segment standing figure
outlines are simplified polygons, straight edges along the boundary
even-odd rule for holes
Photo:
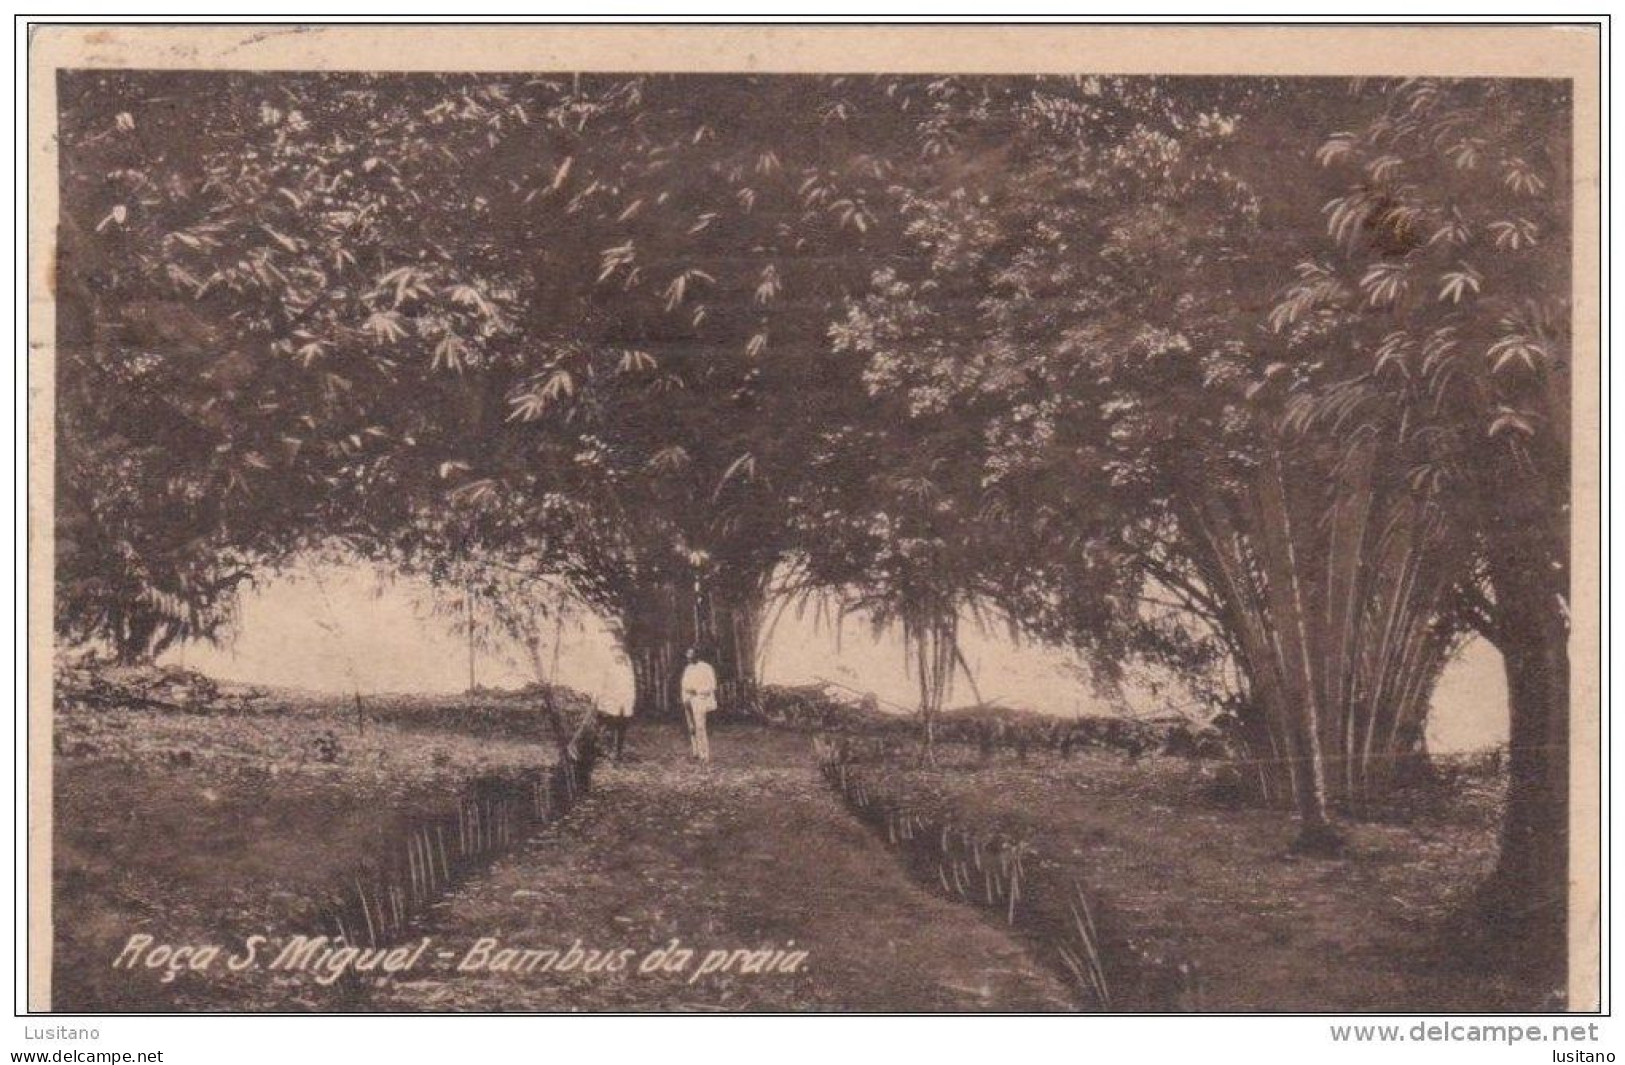
[[[705,764],[710,765],[710,751],[706,717],[717,709],[717,679],[713,667],[699,656],[697,649],[690,647],[686,653],[687,664],[681,677],[680,686],[686,721],[689,729],[693,756]]]

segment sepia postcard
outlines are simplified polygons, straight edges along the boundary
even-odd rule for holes
[[[1599,34],[1595,26],[144,25],[36,25],[30,42],[29,1011],[64,1014],[280,1013],[1597,1013],[1600,1005]]]

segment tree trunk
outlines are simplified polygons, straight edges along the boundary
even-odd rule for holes
[[[756,662],[765,597],[761,591],[748,583],[743,589],[714,590],[704,598],[700,644],[711,648],[720,682],[744,691],[754,690],[758,682]]]
[[[1293,539],[1297,532],[1288,512],[1284,481],[1277,463],[1254,483],[1252,532],[1243,537],[1221,502],[1213,499],[1196,517],[1222,584],[1215,591],[1237,625],[1233,643],[1248,659],[1240,665],[1264,714],[1275,754],[1284,758],[1300,830],[1292,849],[1300,853],[1327,856],[1341,853],[1345,840],[1330,817],[1315,672],[1300,568]]]
[[[1298,822],[1298,833],[1292,845],[1293,852],[1315,856],[1334,856],[1342,853],[1347,841],[1330,816],[1323,762],[1315,731],[1315,723],[1302,706],[1284,705],[1271,716],[1287,722],[1282,753],[1288,769],[1287,781]],[[1276,689],[1268,698],[1291,698],[1284,689]]]
[[[1499,562],[1493,574],[1509,697],[1510,725],[1508,798],[1498,864],[1483,892],[1487,917],[1503,931],[1518,937],[1542,954],[1541,961],[1559,969],[1566,952],[1569,841],[1569,685],[1568,628],[1559,596],[1539,568],[1516,558]]]
[[[652,587],[641,589],[634,595],[621,620],[621,636],[624,649],[632,665],[634,680],[634,712],[638,717],[680,719],[681,711],[677,688],[686,650],[694,640],[694,605],[691,597],[684,597],[674,584],[662,583]]]
[[[153,644],[159,627],[159,620],[146,612],[138,611],[126,617],[123,624],[116,627],[114,634],[114,650],[117,663],[126,667],[150,662],[154,656]]]
[[[905,656],[913,667],[918,687],[922,743],[921,754],[922,764],[935,765],[935,722],[951,690],[953,678],[960,660],[957,636],[958,617],[954,603],[940,601],[908,604],[902,617]]]
[[[689,647],[696,647],[711,662],[725,691],[733,692],[756,685],[755,649],[763,603],[762,592],[749,588],[744,591],[695,589],[691,582],[665,579],[630,594],[620,622],[622,644],[633,666],[635,714],[681,721],[682,710],[677,686]]]

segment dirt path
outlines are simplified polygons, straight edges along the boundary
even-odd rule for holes
[[[707,774],[684,760],[680,739],[668,731],[634,733],[635,761],[600,773],[593,796],[572,814],[441,903],[429,934],[456,958],[376,987],[370,1003],[381,1010],[494,1011],[734,1010],[777,1011],[1040,1011],[1072,1008],[1066,988],[1023,947],[973,911],[936,897],[915,884],[883,846],[843,812],[818,780],[806,738],[739,727],[716,737],[718,764]],[[521,950],[628,950],[632,959],[620,971],[463,972],[455,966],[481,936]],[[709,951],[764,950],[807,952],[800,972],[717,972],[696,976]],[[638,960],[675,939],[695,953],[685,973],[639,973]]]

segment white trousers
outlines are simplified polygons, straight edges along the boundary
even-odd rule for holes
[[[685,700],[691,743],[691,750],[694,757],[706,763],[710,762],[711,756],[707,726],[707,719],[711,711],[715,709],[715,696],[698,695]]]

